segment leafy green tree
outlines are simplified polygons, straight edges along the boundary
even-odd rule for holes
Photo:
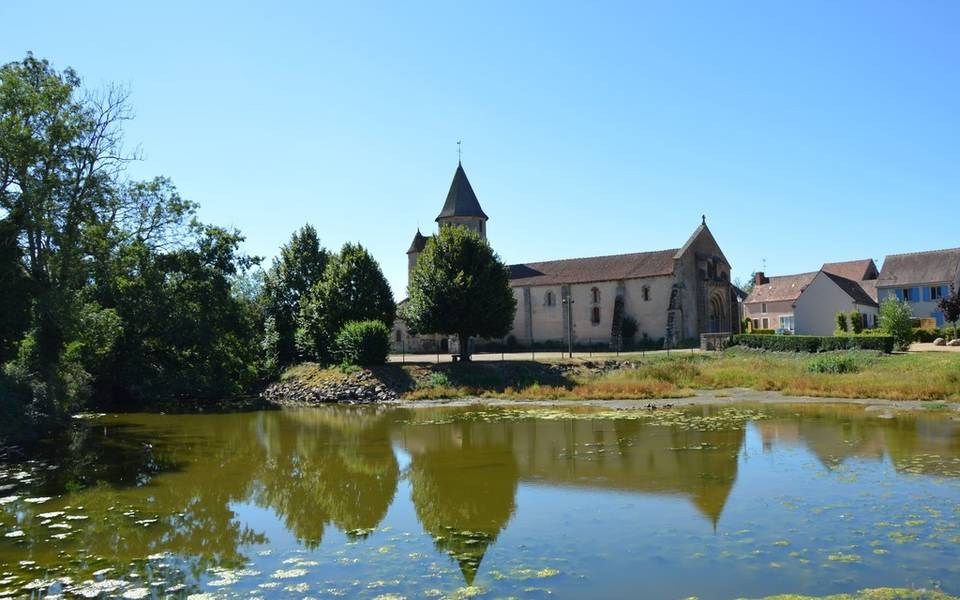
[[[442,227],[439,233],[428,241],[413,270],[408,288],[409,300],[405,306],[403,316],[411,330],[421,333],[457,334],[462,360],[470,360],[469,341],[470,336],[503,337],[509,332],[516,310],[516,301],[509,286],[509,271],[484,239],[463,227]]]
[[[836,329],[835,333],[839,335],[847,334],[848,329],[847,328],[847,317],[846,313],[840,312],[835,314],[836,325]]]
[[[297,355],[295,342],[296,322],[303,301],[313,288],[322,278],[330,257],[328,251],[322,248],[315,228],[307,224],[293,234],[289,242],[281,248],[280,256],[275,259],[265,278],[263,289],[265,316],[270,319],[270,336],[265,339],[265,350],[275,359],[277,369],[296,361]]]
[[[70,68],[60,72],[29,54],[24,60],[0,66],[0,272],[4,286],[0,307],[0,361],[4,361],[0,392],[17,402],[0,407],[2,426],[10,426],[9,414],[28,425],[52,425],[93,397],[99,402],[161,399],[171,397],[225,397],[248,391],[258,377],[256,354],[262,323],[257,282],[246,276],[257,261],[238,252],[242,238],[237,232],[203,225],[195,221],[196,204],[182,198],[167,178],[128,182],[123,169],[134,156],[122,152],[122,125],[129,117],[126,92],[112,87],[99,93],[80,90],[80,79]]]
[[[26,275],[22,263],[22,253],[17,243],[16,231],[10,219],[0,219],[0,279],[3,283],[3,289],[0,295],[0,365],[16,356],[16,346],[24,334],[29,323],[29,315],[30,301]]]
[[[879,311],[880,321],[880,327],[888,335],[893,336],[895,347],[899,350],[907,350],[912,340],[913,331],[912,322],[913,317],[912,310],[908,303],[900,301],[893,297],[887,297],[880,305]]]
[[[24,60],[0,66],[0,206],[12,225],[22,257],[23,272],[31,294],[31,324],[19,345],[17,363],[10,369],[33,380],[33,408],[36,414],[55,419],[63,410],[74,387],[69,380],[73,368],[64,369],[64,352],[80,330],[81,291],[90,279],[89,249],[102,242],[100,224],[115,208],[120,197],[118,179],[125,163],[133,157],[122,152],[120,125],[129,118],[126,93],[113,87],[100,94],[79,94],[80,79],[71,68],[59,73],[46,62],[28,54]]]
[[[378,264],[365,248],[358,244],[346,243],[338,254],[331,257],[320,280],[313,288],[302,306],[298,320],[299,328],[297,342],[304,356],[325,361],[332,359],[331,345],[335,337],[348,321],[378,320],[390,328],[395,318],[396,308],[391,289]]]
[[[853,310],[848,314],[848,319],[850,326],[850,331],[855,334],[860,334],[863,330],[863,317],[861,313],[857,310]]]

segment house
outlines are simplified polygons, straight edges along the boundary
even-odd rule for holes
[[[882,301],[891,296],[910,304],[915,318],[933,317],[938,327],[944,326],[944,317],[938,306],[939,299],[951,293],[951,288],[956,289],[960,283],[960,248],[890,255],[885,258],[877,283],[878,299]]]
[[[753,329],[774,329],[789,333],[812,335],[831,335],[836,327],[836,313],[856,311],[860,313],[865,327],[875,327],[878,322],[878,305],[875,286],[878,271],[872,258],[853,261],[826,263],[818,271],[783,276],[767,277],[761,272],[755,274],[754,288],[743,303],[745,317],[750,318]]]
[[[730,266],[704,218],[681,247],[655,251],[525,263],[510,265],[510,285],[517,301],[517,310],[509,339],[520,345],[544,344],[611,345],[619,340],[620,327],[625,317],[632,317],[638,324],[637,337],[671,346],[699,337],[701,333],[739,332],[740,319],[738,289],[730,283]],[[458,164],[444,204],[436,219],[438,227],[465,226],[486,239],[488,217],[483,210],[462,166]],[[454,341],[444,337],[412,334],[401,319],[396,320],[393,332],[393,349],[414,352],[446,351],[454,348]],[[407,252],[409,276],[430,239],[418,230]]]

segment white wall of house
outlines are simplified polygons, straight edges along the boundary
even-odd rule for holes
[[[841,312],[848,313],[853,310],[860,312],[867,316],[868,322],[872,323],[877,311],[876,307],[856,304],[851,297],[824,273],[820,272],[802,293],[795,303],[794,311],[796,334],[803,335],[832,335],[836,328],[836,313]]]
[[[939,299],[936,294],[949,294],[951,282],[928,282],[923,284],[909,285],[901,285],[889,287],[878,287],[878,297],[880,302],[889,297],[895,297],[907,301],[913,312],[913,316],[917,318],[931,317],[936,319],[938,327],[945,325],[942,313],[938,306]]]

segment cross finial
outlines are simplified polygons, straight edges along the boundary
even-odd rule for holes
[[[457,143],[458,149],[457,148],[458,154],[458,164],[462,163],[461,162],[462,156],[462,145],[461,147],[462,141],[458,139]]]
[[[705,225],[705,214],[702,214],[702,224]]]

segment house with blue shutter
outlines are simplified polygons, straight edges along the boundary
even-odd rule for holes
[[[956,289],[960,288],[960,248],[892,255],[886,257],[876,283],[879,302],[891,296],[910,304],[915,318],[935,318],[938,327],[944,326],[944,317],[938,306],[939,300],[951,292],[951,288]]]

